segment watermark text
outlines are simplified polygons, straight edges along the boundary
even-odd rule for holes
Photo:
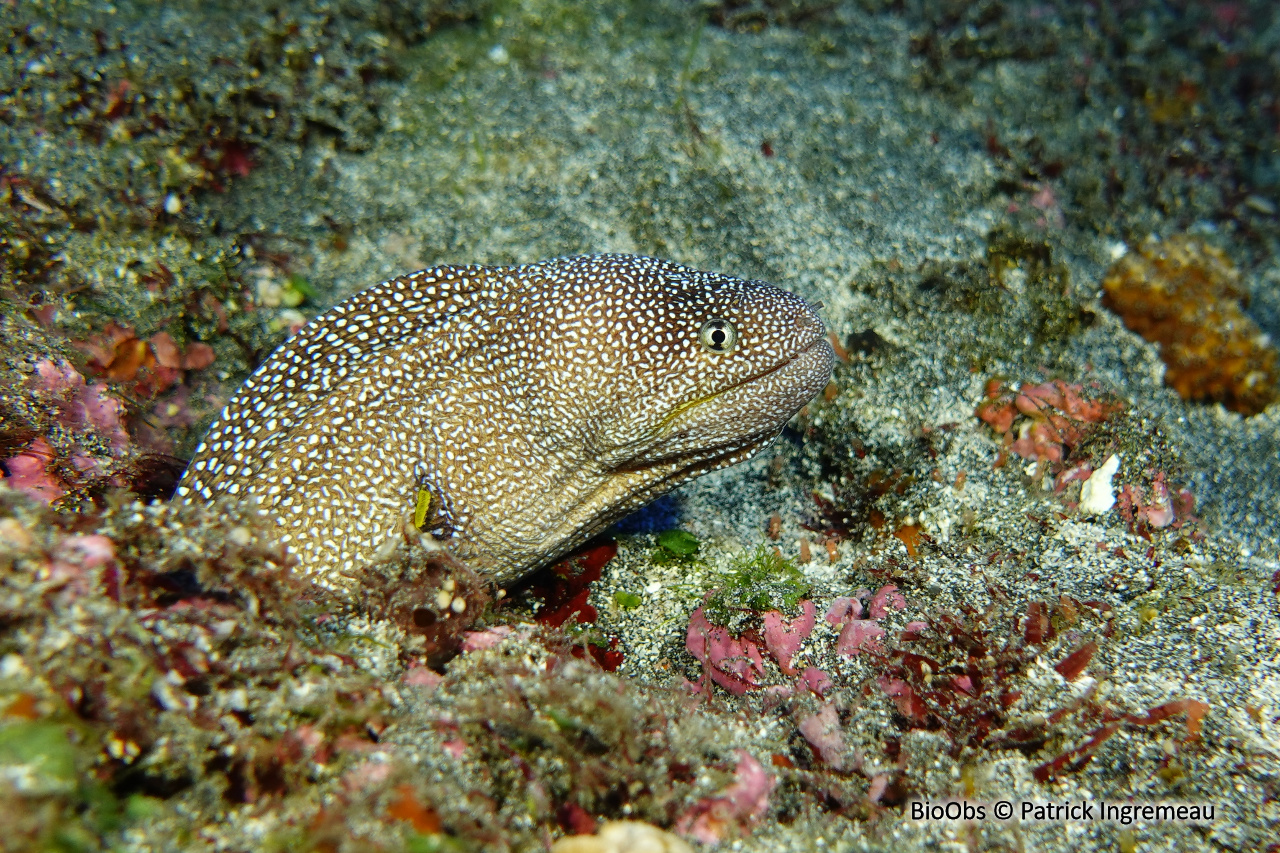
[[[1215,820],[1217,812],[1216,803],[1168,802],[1121,802],[1102,800],[1012,800],[974,801],[961,799],[941,801],[915,800],[908,803],[906,817],[923,823],[1009,821],[1025,823],[1110,823],[1127,826],[1139,823],[1185,824],[1210,824]]]

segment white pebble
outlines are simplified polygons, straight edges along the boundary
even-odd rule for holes
[[[1115,503],[1115,498],[1112,486],[1112,479],[1119,469],[1120,460],[1116,454],[1112,454],[1082,485],[1079,509],[1081,514],[1088,516],[1100,515],[1110,510]]]

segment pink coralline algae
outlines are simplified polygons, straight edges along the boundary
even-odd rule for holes
[[[872,596],[868,606],[867,618],[863,619],[863,607],[860,599],[872,594],[866,589],[859,589],[853,596],[837,598],[827,612],[826,619],[831,625],[842,626],[836,649],[837,653],[846,656],[854,656],[861,652],[881,649],[885,631],[877,622],[885,617],[890,609],[902,610],[906,607],[905,599],[894,585],[884,585]]]
[[[727,628],[711,625],[700,606],[691,616],[686,639],[686,649],[703,665],[705,674],[722,687],[735,695],[740,696],[759,686],[759,677],[765,673],[763,657],[757,644],[749,640],[734,637]]]
[[[703,665],[705,676],[735,695],[740,696],[761,686],[760,678],[766,673],[759,635],[735,636],[726,628],[710,624],[701,606],[691,615],[686,638],[686,649]],[[763,646],[785,676],[795,676],[799,672],[791,663],[804,642],[811,634],[816,623],[816,611],[812,600],[800,601],[801,615],[789,621],[779,611],[771,610],[763,614]],[[806,676],[801,675],[801,681],[806,682]]]
[[[76,431],[94,430],[107,441],[114,452],[120,452],[129,445],[129,436],[123,425],[124,410],[122,404],[108,394],[107,386],[102,383],[87,384],[83,376],[65,361],[56,363],[48,359],[42,359],[36,365],[36,371],[28,384],[40,397],[56,406],[58,423],[69,430]]]
[[[844,625],[838,640],[836,652],[844,656],[854,656],[861,652],[876,650],[882,648],[882,640],[885,633],[884,629],[870,620],[853,619]]]
[[[88,435],[97,436],[116,455],[124,452],[130,447],[130,437],[124,426],[124,409],[122,404],[108,393],[103,383],[88,384],[82,375],[67,363],[43,359],[35,365],[35,371],[25,384],[26,389],[52,411],[53,423],[78,438]],[[18,453],[2,461],[5,484],[45,503],[51,503],[63,497],[83,479],[106,475],[112,459],[95,457],[92,445],[55,448],[46,437],[36,437]]]
[[[877,683],[883,691],[893,702],[901,714],[913,722],[919,724],[924,722],[927,716],[928,710],[924,703],[907,682],[902,679],[893,678],[887,675],[882,675],[877,678]]]
[[[869,603],[869,618],[873,620],[881,620],[887,615],[890,609],[899,610],[905,609],[906,605],[905,597],[899,592],[897,587],[893,585],[884,585],[876,592]]]
[[[500,625],[477,631],[469,631],[464,633],[460,651],[469,652],[493,648],[504,640],[517,635],[517,631],[510,626]],[[520,636],[528,637],[528,631],[519,632]]]
[[[72,535],[60,543],[54,554],[57,564],[77,566],[81,569],[92,569],[106,565],[114,561],[116,557],[115,546],[112,540],[101,534]]]
[[[734,782],[718,795],[702,799],[676,821],[677,832],[691,837],[704,844],[713,845],[724,839],[731,828],[749,824],[764,814],[768,807],[768,799],[777,782],[752,755],[739,748]]]
[[[799,730],[824,763],[837,771],[844,768],[845,745],[835,704],[827,703],[817,712],[803,719],[798,726]]]
[[[826,672],[816,667],[809,666],[805,668],[797,682],[797,688],[806,689],[819,696],[824,696],[833,686],[832,680]]]
[[[764,637],[767,648],[783,673],[789,676],[795,675],[796,671],[791,665],[792,660],[815,626],[815,608],[812,601],[807,600],[802,602],[802,615],[793,620],[785,621],[783,615],[774,609],[764,614]]]
[[[56,456],[52,448],[43,438],[37,438],[20,453],[3,461],[4,468],[8,473],[3,480],[9,487],[23,492],[45,503],[51,503],[62,497],[67,491],[59,480],[49,474],[48,468]]]

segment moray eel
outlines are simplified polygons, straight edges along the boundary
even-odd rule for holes
[[[694,270],[668,261],[625,255],[585,255],[513,267],[443,266],[395,278],[359,293],[318,317],[275,351],[238,390],[208,430],[178,488],[180,502],[209,502],[222,496],[253,500],[274,522],[305,573],[329,587],[353,591],[361,572],[408,523],[428,532],[459,559],[503,585],[574,548],[613,522],[692,477],[747,459],[773,442],[789,418],[828,383],[834,355],[814,306],[770,284]]]

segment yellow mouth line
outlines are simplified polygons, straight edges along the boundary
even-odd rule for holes
[[[744,383],[738,384],[704,397],[692,400],[679,404],[654,427],[652,435],[657,436],[666,436],[673,422],[682,414],[702,404],[710,401],[730,390]]]
[[[785,367],[826,339],[819,337],[789,358],[770,369],[745,379],[728,387],[709,395],[679,404],[672,409],[653,429],[651,434],[653,437],[664,436],[668,433],[673,422],[683,414],[730,391],[756,381]]]

